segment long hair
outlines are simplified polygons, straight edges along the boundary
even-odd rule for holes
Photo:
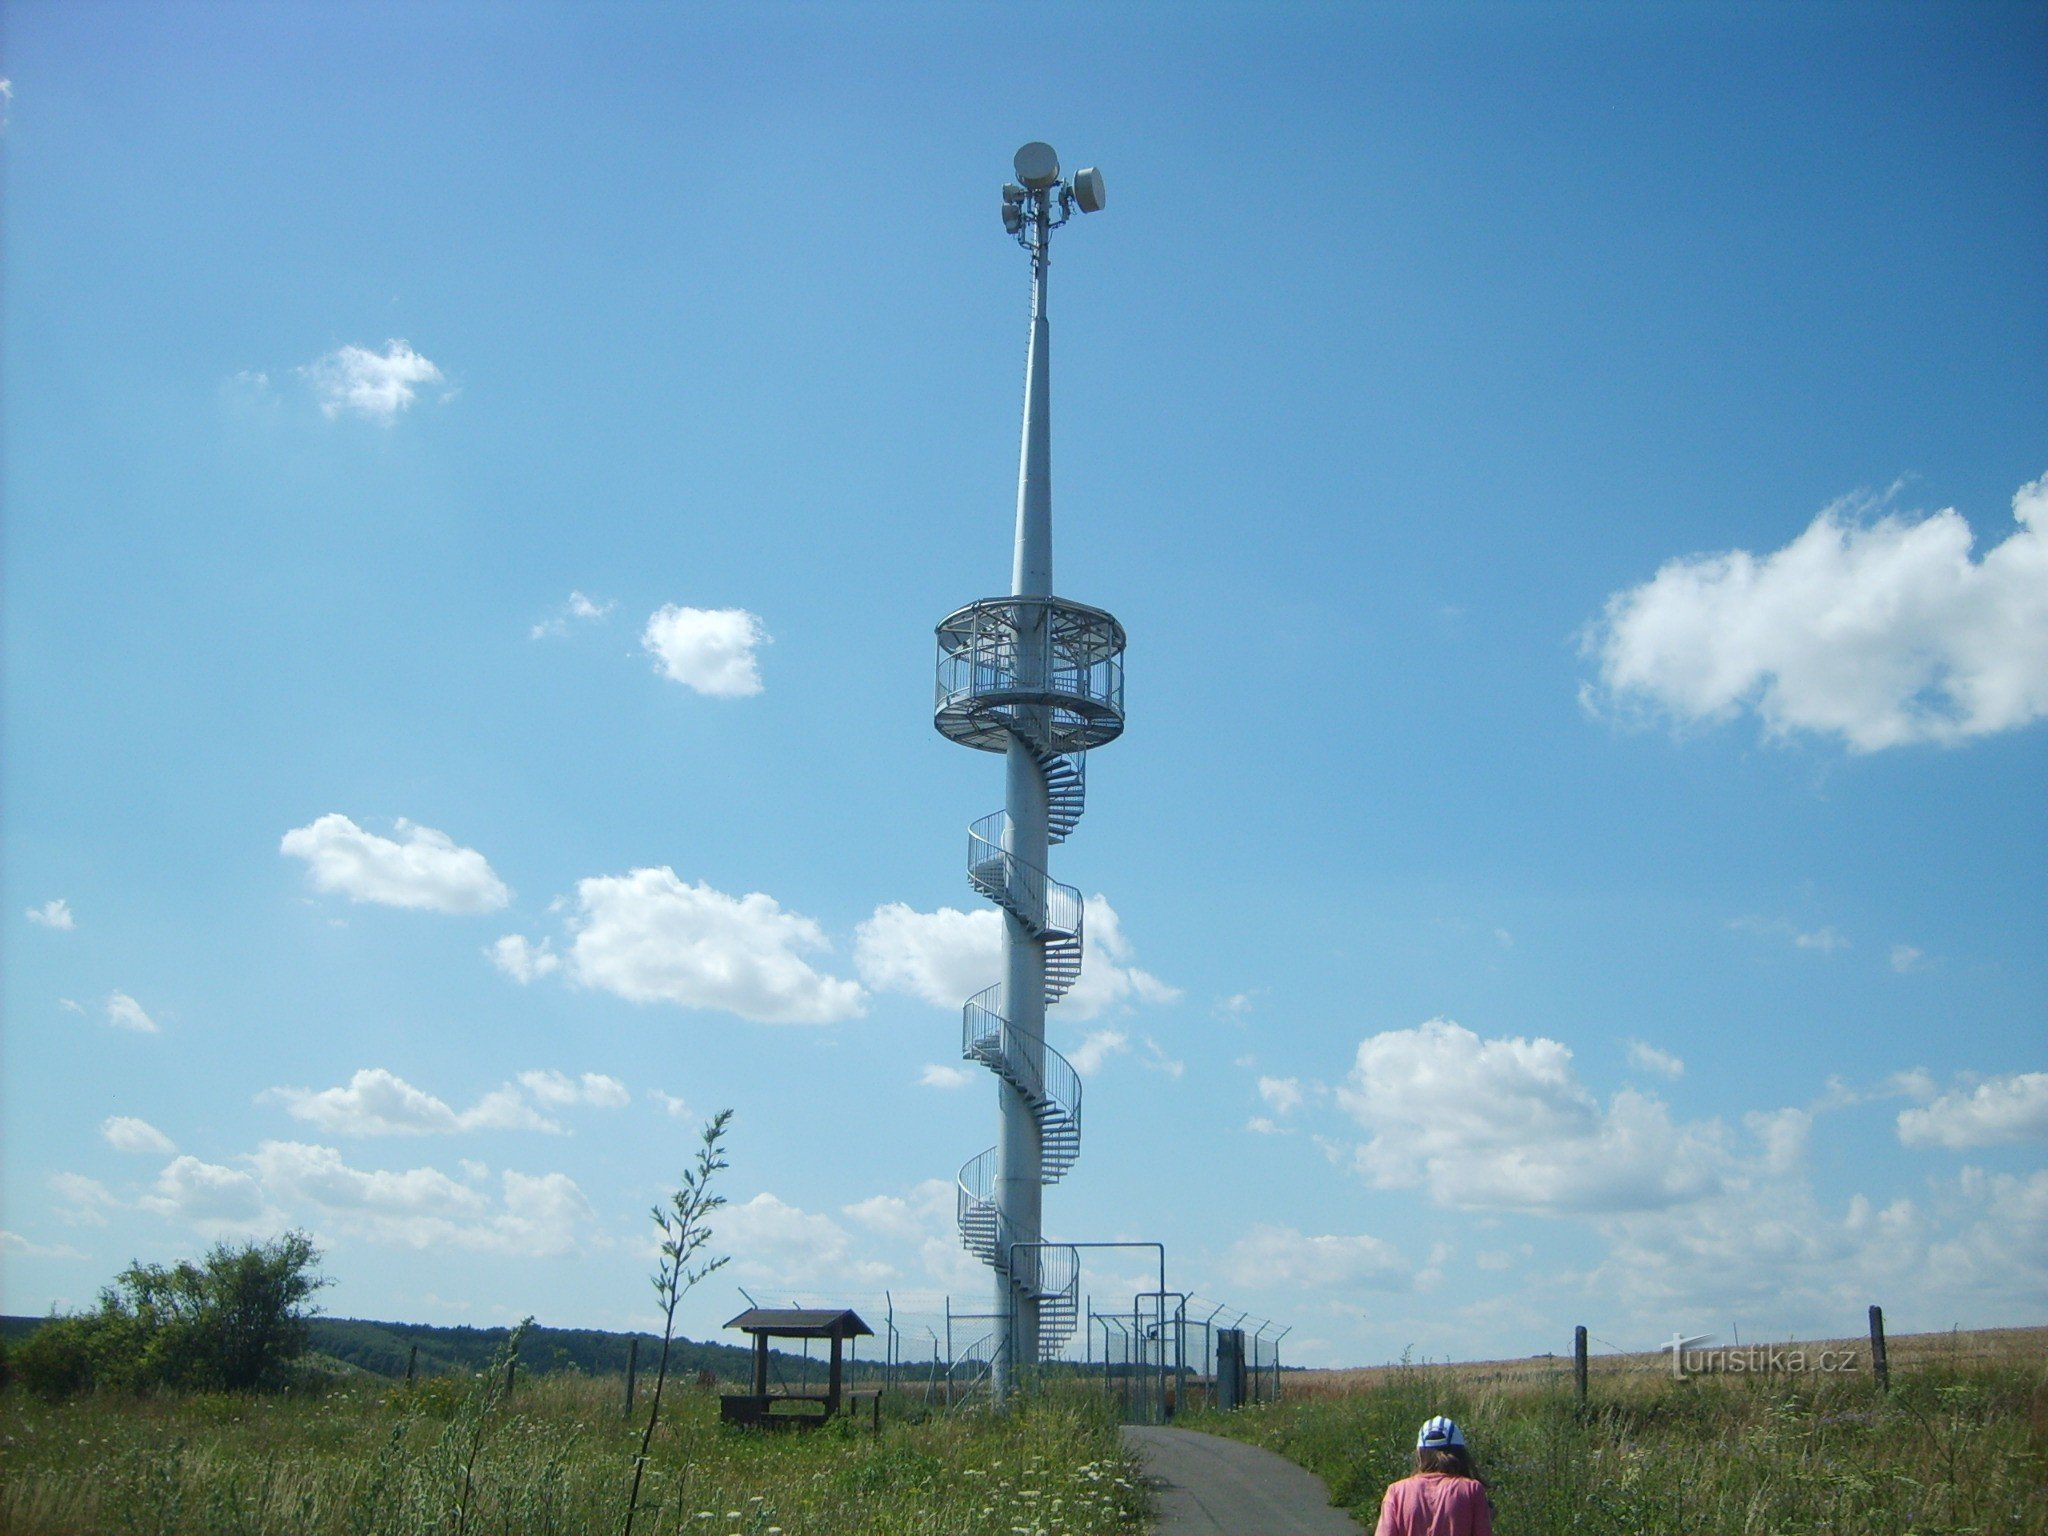
[[[1438,1473],[1467,1478],[1476,1478],[1468,1450],[1465,1446],[1447,1446],[1443,1447],[1419,1448],[1415,1454],[1416,1473]]]

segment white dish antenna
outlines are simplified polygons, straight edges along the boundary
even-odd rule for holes
[[[1035,191],[1051,187],[1059,178],[1059,165],[1056,153],[1051,146],[1039,141],[1031,141],[1017,151],[1013,161],[1018,180],[1026,187]]]
[[[1083,213],[1101,211],[1105,204],[1105,190],[1102,175],[1098,169],[1089,167],[1081,169],[1075,176],[1071,184],[1076,203]]]

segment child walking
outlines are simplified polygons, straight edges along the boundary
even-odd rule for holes
[[[1492,1509],[1482,1481],[1474,1474],[1464,1435],[1453,1420],[1439,1415],[1425,1422],[1418,1435],[1415,1455],[1416,1473],[1394,1483],[1386,1490],[1375,1536],[1492,1536]]]

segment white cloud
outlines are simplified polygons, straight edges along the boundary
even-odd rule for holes
[[[2048,1139],[2048,1071],[1990,1078],[1969,1091],[1956,1091],[1938,1097],[1924,1107],[1904,1110],[1896,1117],[1899,1140],[1909,1146],[1940,1146],[1959,1149]]]
[[[117,990],[110,993],[105,1002],[105,1012],[108,1022],[119,1028],[144,1033],[160,1033],[159,1026],[133,997]]]
[[[526,1257],[555,1256],[589,1242],[596,1215],[580,1188],[565,1174],[528,1175],[509,1169],[500,1174],[500,1199],[494,1207],[488,1194],[429,1166],[403,1170],[367,1170],[351,1167],[335,1148],[291,1142],[265,1142],[247,1160],[264,1197],[290,1214],[377,1242],[423,1249],[449,1246]]]
[[[1177,1080],[1183,1076],[1185,1071],[1185,1062],[1169,1055],[1155,1038],[1148,1036],[1143,1039],[1144,1054],[1139,1058],[1140,1064],[1147,1069]]]
[[[21,1234],[6,1230],[0,1230],[0,1252],[16,1254],[25,1258],[72,1260],[84,1260],[89,1256],[68,1244],[45,1245],[36,1243]]]
[[[577,1079],[551,1069],[522,1072],[519,1076],[519,1083],[535,1101],[553,1108],[592,1107],[601,1108],[620,1108],[630,1103],[631,1095],[619,1079],[589,1071]]]
[[[48,1185],[61,1202],[55,1212],[59,1220],[71,1226],[100,1226],[108,1224],[107,1211],[120,1208],[120,1204],[102,1183],[86,1176],[68,1172],[60,1172],[49,1176]]]
[[[75,1000],[68,998],[58,998],[59,1006],[65,1010],[76,1014],[83,1015],[87,1012],[86,1008]]]
[[[100,1129],[103,1139],[115,1149],[122,1152],[167,1155],[175,1151],[175,1145],[165,1134],[143,1119],[114,1115],[103,1122]]]
[[[651,1088],[646,1092],[649,1098],[660,1105],[670,1117],[680,1119],[690,1119],[694,1117],[686,1100],[682,1097],[671,1095],[661,1090]]]
[[[1299,1078],[1282,1078],[1262,1076],[1257,1081],[1258,1092],[1265,1104],[1279,1114],[1285,1116],[1301,1106],[1305,1099]]]
[[[511,934],[501,937],[483,951],[499,970],[523,986],[540,977],[556,971],[561,964],[560,957],[554,953],[551,940],[545,938],[537,945],[530,943],[523,935]]]
[[[347,895],[352,901],[455,913],[479,913],[503,908],[512,895],[479,851],[457,846],[445,833],[400,819],[394,824],[402,843],[365,831],[344,814],[330,813],[283,835],[280,852],[307,861],[309,879],[317,890]]]
[[[1681,724],[1720,722],[1753,708],[1772,738],[1804,731],[1839,736],[1855,752],[1918,742],[1952,743],[2026,725],[2048,713],[2048,476],[2022,487],[2012,502],[2019,529],[1974,561],[1970,527],[1952,508],[1912,521],[1851,500],[1829,507],[1787,547],[1759,558],[1743,550],[1671,560],[1649,583],[1613,595],[1581,647],[1598,661],[1598,683],[1583,691],[1588,705],[1658,712]]]
[[[1915,946],[1901,943],[1892,946],[1889,956],[1889,963],[1892,970],[1899,974],[1907,974],[1919,969],[1924,958],[1923,952]]]
[[[347,1085],[317,1091],[298,1087],[274,1087],[257,1096],[259,1101],[282,1102],[289,1114],[332,1134],[356,1136],[449,1134],[482,1130],[524,1130],[560,1132],[560,1125],[537,1112],[509,1084],[486,1094],[467,1110],[457,1112],[446,1102],[380,1067],[356,1071]]]
[[[1441,1205],[1464,1208],[1556,1213],[1657,1208],[1699,1198],[1718,1186],[1727,1157],[1719,1125],[1675,1126],[1661,1101],[1631,1089],[1619,1091],[1604,1110],[1578,1079],[1566,1046],[1545,1038],[1483,1039],[1453,1022],[1436,1018],[1415,1029],[1384,1032],[1360,1042],[1350,1076],[1337,1098],[1371,1136],[1354,1150],[1354,1167],[1379,1188],[1423,1188]]]
[[[966,911],[946,907],[924,914],[903,903],[886,903],[855,928],[855,964],[862,981],[872,990],[908,993],[940,1007],[959,1007],[968,997],[1002,979],[1002,919],[995,907]]]
[[[1633,1069],[1675,1079],[1684,1075],[1685,1065],[1683,1059],[1674,1054],[1638,1040],[1625,1041],[1628,1064]]]
[[[920,1086],[951,1090],[968,1087],[975,1079],[978,1074],[965,1066],[928,1063],[923,1066],[918,1081]]]
[[[382,354],[356,345],[345,345],[299,370],[312,384],[324,413],[331,419],[347,411],[388,425],[415,402],[418,386],[444,382],[442,371],[403,340],[388,340]]]
[[[1581,1281],[1590,1293],[1613,1298],[1616,1309],[1641,1319],[1645,1336],[1706,1327],[1712,1320],[1748,1314],[1807,1337],[1826,1337],[1880,1295],[1890,1315],[1957,1321],[1960,1306],[1985,1323],[2033,1313],[2048,1282],[2048,1169],[2015,1177],[1965,1168],[1953,1182],[1935,1187],[1925,1208],[1904,1197],[1883,1202],[1858,1194],[1839,1207],[1817,1202],[1805,1179],[1780,1169],[1733,1181],[1720,1193],[1684,1210],[1630,1213],[1600,1223],[1611,1244],[1606,1258]]]
[[[899,902],[882,905],[856,929],[855,961],[862,980],[873,990],[908,993],[942,1007],[954,1007],[1002,978],[1002,920],[994,906],[967,911],[944,907],[926,914]],[[1059,1004],[1062,1018],[1089,1020],[1109,1011],[1129,1012],[1134,1004],[1164,1004],[1178,999],[1180,992],[1132,963],[1135,954],[1122,929],[1120,917],[1106,897],[1098,893],[1085,901],[1083,969],[1080,978]]]
[[[1085,899],[1085,944],[1081,977],[1059,1005],[1067,1018],[1091,1019],[1111,1010],[1128,1013],[1134,1004],[1160,1005],[1173,1002],[1181,996],[1181,991],[1135,965],[1135,950],[1125,936],[1118,913],[1103,894],[1098,893]]]
[[[615,601],[595,602],[580,591],[572,591],[563,607],[548,618],[533,625],[529,637],[536,640],[567,635],[571,621],[594,622],[604,620],[616,606]]]
[[[660,675],[711,697],[743,697],[761,693],[762,686],[755,653],[758,647],[772,643],[761,618],[741,608],[707,610],[670,604],[656,611],[648,620],[642,635],[642,648],[655,658]]]
[[[735,898],[702,883],[684,884],[667,866],[580,880],[569,965],[575,980],[637,1002],[665,1001],[691,1007],[723,1009],[765,1023],[831,1023],[864,1012],[864,994],[859,984],[817,971],[803,955],[831,948],[818,924],[758,892]]]
[[[871,1284],[895,1278],[896,1268],[858,1253],[851,1235],[829,1216],[802,1210],[765,1191],[747,1201],[730,1205],[713,1219],[718,1251],[732,1254],[735,1278],[786,1283],[791,1274],[826,1273]],[[864,1206],[872,1223],[876,1209],[870,1201]]]
[[[1256,1134],[1267,1135],[1283,1135],[1292,1134],[1291,1130],[1268,1117],[1254,1116],[1247,1121],[1245,1129]]]
[[[1850,941],[1831,926],[1825,926],[1815,932],[1795,932],[1793,941],[1796,947],[1830,953],[1851,947]]]
[[[75,919],[66,899],[56,897],[40,906],[26,909],[25,915],[32,922],[58,930],[72,930],[75,926]]]
[[[894,1259],[914,1250],[927,1278],[955,1294],[976,1293],[987,1284],[988,1271],[961,1247],[956,1228],[956,1187],[952,1180],[934,1178],[919,1182],[905,1195],[878,1195],[844,1206],[841,1211],[857,1228],[883,1241],[882,1252]],[[878,1279],[894,1279],[894,1266],[871,1255],[869,1262]],[[899,1309],[905,1299],[898,1291]]]
[[[1116,1029],[1103,1029],[1091,1032],[1077,1049],[1065,1053],[1076,1072],[1085,1078],[1096,1074],[1110,1056],[1127,1052],[1129,1048],[1128,1036]]]
[[[1330,1235],[1308,1236],[1291,1227],[1261,1222],[1231,1246],[1223,1261],[1223,1273],[1232,1284],[1263,1289],[1283,1288],[1302,1293],[1342,1293],[1362,1290],[1405,1291],[1414,1281],[1409,1265],[1392,1245],[1369,1235]]]
[[[278,1215],[265,1201],[263,1188],[251,1174],[182,1154],[161,1170],[150,1193],[139,1198],[139,1207],[211,1232],[250,1231],[279,1224]]]

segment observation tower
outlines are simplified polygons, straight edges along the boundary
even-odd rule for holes
[[[994,1271],[993,1391],[998,1402],[1007,1396],[1015,1369],[1056,1357],[1076,1327],[1079,1252],[1042,1241],[1042,1193],[1075,1163],[1080,1145],[1081,1083],[1069,1061],[1045,1043],[1045,1013],[1081,975],[1084,909],[1080,892],[1048,875],[1048,849],[1071,834],[1083,813],[1086,753],[1122,733],[1124,629],[1108,612],[1053,595],[1047,293],[1050,235],[1076,212],[1098,212],[1105,202],[1102,177],[1090,167],[1065,180],[1052,147],[1033,141],[1015,154],[1016,181],[1003,187],[1002,223],[1030,255],[1031,307],[1012,574],[1009,595],[982,599],[950,613],[938,626],[935,726],[948,740],[1005,757],[1005,807],[969,826],[968,882],[1003,911],[1004,979],[964,1003],[962,1057],[987,1067],[999,1081],[1000,1140],[962,1166],[956,1212],[963,1244]]]

